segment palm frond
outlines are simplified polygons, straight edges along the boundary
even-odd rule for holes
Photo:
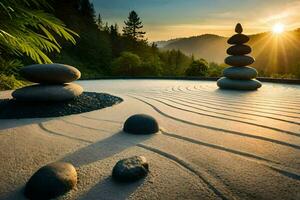
[[[74,44],[77,43],[73,36],[79,36],[75,32],[67,28],[64,23],[52,15],[41,10],[31,8],[32,5],[35,8],[40,8],[49,4],[44,0],[3,0],[0,4],[0,49],[18,55],[27,55],[35,61],[39,63],[50,63],[51,61],[46,54],[55,51],[60,52],[61,47],[56,39],[55,35],[60,37]]]

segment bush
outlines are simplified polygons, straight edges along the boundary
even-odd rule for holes
[[[139,56],[130,52],[125,52],[121,53],[121,56],[114,60],[112,64],[113,69],[113,73],[114,75],[129,76],[137,76],[141,74],[141,60]]]
[[[186,70],[185,72],[186,76],[205,76],[207,73],[208,67],[208,63],[203,59],[199,59],[201,60],[194,60]]]
[[[141,74],[139,75],[146,76],[160,76],[162,72],[162,63],[159,57],[154,55],[155,56],[150,56],[147,60],[142,63],[140,69],[141,67]]]
[[[210,77],[221,77],[223,74],[223,70],[227,67],[224,65],[220,65],[216,63],[212,62],[210,64],[209,62],[209,67],[207,72],[207,76]]]
[[[20,69],[23,65],[21,61],[15,59],[13,60],[8,60],[10,59],[5,60],[5,59],[0,57],[0,74],[3,75],[10,76],[12,75],[17,76],[19,75],[19,71]]]
[[[19,88],[25,85],[26,85],[26,83],[22,81],[18,80],[13,76],[15,75],[8,76],[1,74],[0,75],[0,91],[3,90],[9,90]]]
[[[18,88],[23,86],[27,83],[26,82],[16,79],[16,76],[18,79],[19,75],[19,71],[22,65],[22,63],[18,60],[6,60],[0,57],[0,90],[9,90]]]

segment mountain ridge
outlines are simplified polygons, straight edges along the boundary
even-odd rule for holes
[[[251,38],[247,45],[252,46],[252,52],[251,54],[257,61],[252,65],[259,70],[269,73],[295,73],[295,70],[300,72],[300,29],[296,29],[291,31],[287,31],[281,35],[277,35],[270,32],[265,32],[247,35]],[[229,37],[226,37],[213,34],[201,34],[203,35],[181,38],[177,38],[166,41],[165,45],[159,48],[163,50],[180,50],[187,55],[192,55],[196,58],[203,58],[210,62],[224,63],[224,59],[228,56],[225,52],[230,45],[226,43]]]

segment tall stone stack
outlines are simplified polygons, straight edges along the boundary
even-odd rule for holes
[[[60,64],[38,64],[34,65],[27,66],[21,69],[21,75],[27,80],[38,84],[33,85],[21,88],[14,91],[12,95],[17,101],[36,102],[55,102],[66,101],[71,100],[83,93],[83,88],[75,83],[70,83],[80,78],[81,74],[79,70],[74,67],[66,65]]]
[[[245,44],[249,41],[249,37],[243,34],[242,35],[243,29],[240,23],[236,24],[235,32],[238,33],[234,35],[228,40],[228,44],[234,45],[227,49],[227,53],[229,56],[225,59],[225,63],[231,66],[227,68],[223,71],[223,77],[218,80],[217,84],[221,89],[244,90],[255,90],[261,87],[263,85],[259,81],[255,79],[258,74],[257,70],[253,68],[248,66],[255,62],[254,58],[246,54],[250,54],[252,50],[251,47]]]

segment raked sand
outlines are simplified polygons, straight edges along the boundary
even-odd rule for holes
[[[101,80],[99,81],[79,81],[86,91],[95,92],[105,92],[124,98],[123,102],[115,106],[87,113],[58,118],[10,120],[0,120],[0,199],[23,199],[22,190],[26,182],[37,169],[46,164],[57,161],[66,161],[71,163],[77,168],[79,181],[76,189],[58,199],[111,199],[115,200],[128,199],[286,199],[300,199],[300,86],[264,83],[262,88],[257,91],[249,92],[223,91],[218,89],[215,82],[201,81],[122,80]],[[117,184],[111,180],[111,171],[117,160],[134,155],[144,155],[149,161],[150,173],[145,179],[131,184]],[[138,113],[150,114],[157,119],[162,130],[158,134],[141,136],[127,134],[122,132],[122,125],[129,116]],[[0,98],[10,97],[10,92],[1,92]]]

